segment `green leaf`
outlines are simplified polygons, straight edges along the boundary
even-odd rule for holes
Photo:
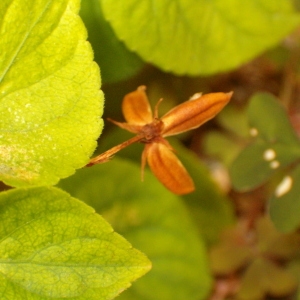
[[[263,183],[279,170],[291,164],[300,158],[300,143],[289,121],[286,113],[284,109],[277,99],[268,94],[261,93],[252,98],[248,109],[249,121],[251,129],[250,130],[253,134],[255,138],[254,142],[244,149],[239,155],[233,163],[230,169],[231,176],[233,185],[237,190],[244,191],[252,189]]]
[[[282,104],[273,95],[266,93],[258,93],[252,97],[248,108],[248,112],[249,124],[251,128],[251,131],[256,130],[256,137],[260,138],[267,142],[272,143],[280,143],[290,145],[295,145],[299,147],[299,141],[297,136],[288,118],[287,113]]]
[[[228,105],[216,116],[215,120],[222,128],[222,130],[211,130],[204,134],[202,147],[204,151],[209,157],[213,157],[222,162],[228,169],[229,167],[240,152],[244,143],[245,143],[246,137],[248,138],[249,132],[248,119],[246,115],[246,110],[238,108],[232,105]]]
[[[300,188],[299,184],[300,180],[300,166],[297,166],[290,174],[286,174],[281,181],[277,187],[274,194],[270,200],[270,205],[269,209],[271,218],[278,230],[285,232],[290,232],[297,229],[300,224],[300,218],[299,214],[300,206]]]
[[[185,148],[177,139],[169,139],[177,155],[184,165],[193,179],[195,184],[196,189],[193,193],[183,196],[183,198],[195,221],[201,234],[205,238],[205,242],[212,243],[218,240],[220,232],[227,226],[233,223],[234,217],[233,207],[227,197],[223,195],[217,185],[213,182],[207,169],[198,157],[190,151]],[[105,138],[101,139],[100,147],[96,153],[103,152],[112,147],[132,137],[132,134],[118,128],[111,130],[109,134]],[[141,159],[141,155],[144,145],[140,144],[135,144],[120,151],[117,155],[134,161],[139,164]]]
[[[178,196],[172,194],[163,187],[151,173],[146,169],[144,183],[140,179],[140,167],[135,164],[115,157],[113,160],[107,163],[80,170],[73,176],[61,181],[60,185],[73,194],[79,197],[91,205],[109,221],[117,232],[121,234],[136,247],[144,252],[153,263],[153,269],[144,278],[133,284],[132,288],[120,296],[122,300],[126,299],[135,300],[147,299],[160,300],[205,299],[211,287],[211,279],[208,268],[206,252],[187,211]]]
[[[100,65],[103,83],[120,81],[136,74],[144,64],[142,60],[135,54],[127,49],[123,43],[118,40],[108,22],[104,18],[99,0],[82,0],[80,14],[88,30],[89,35],[88,39],[91,43],[93,47],[96,62]]]
[[[232,139],[231,139],[222,132],[214,131],[209,131],[204,137],[203,142],[203,146],[205,153],[206,153],[211,157],[215,157],[223,162],[226,166],[230,166],[233,160],[234,160],[241,150],[241,146]]]
[[[290,1],[282,0],[273,1],[265,0],[247,1],[242,3],[238,0],[226,1],[188,0],[183,1],[177,0],[146,0],[142,1],[132,0],[101,0],[105,17],[110,22],[118,37],[125,42],[129,49],[137,52],[144,60],[152,63],[166,71],[170,71],[179,74],[197,75],[202,74],[210,74],[235,68],[275,45],[287,34],[298,26],[300,20],[299,15],[294,12]]]
[[[248,137],[249,132],[248,125],[248,120],[245,109],[241,109],[233,105],[227,105],[216,117],[216,121],[224,128],[231,133],[232,133],[239,137]]]
[[[0,265],[1,279],[0,291],[1,299],[72,299],[76,300],[107,299],[112,299],[131,284],[130,283],[147,272],[150,267],[150,263],[144,255],[133,248],[125,239],[114,232],[110,225],[91,208],[62,191],[56,188],[27,188],[11,190],[0,194],[0,217],[1,221],[0,232],[1,237],[0,250],[1,261]]]
[[[255,188],[264,183],[277,171],[289,165],[300,158],[300,150],[298,147],[294,147],[287,145],[277,144],[270,144],[259,140],[246,148],[240,153],[231,166],[230,170],[230,174],[234,188],[240,191],[247,191]]]
[[[7,0],[0,3],[0,19],[2,31],[0,33],[0,110],[1,117],[0,126],[0,177],[6,184],[14,186],[47,185],[55,184],[60,178],[66,177],[73,173],[75,169],[81,167],[86,164],[96,145],[96,140],[102,129],[102,116],[103,96],[100,88],[99,68],[93,61],[91,46],[86,41],[86,31],[78,15],[79,0],[50,1],[46,0],[31,1],[15,0]]]

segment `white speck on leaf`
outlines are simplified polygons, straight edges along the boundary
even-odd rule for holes
[[[281,182],[280,182],[275,191],[275,196],[279,198],[280,197],[284,195],[289,192],[292,187],[293,183],[293,180],[291,176],[285,176]]]
[[[273,169],[275,169],[279,167],[280,166],[280,162],[276,160],[275,160],[271,162],[270,163],[270,167]]]
[[[250,131],[250,135],[254,137],[258,135],[258,130],[255,128],[250,128],[249,133]]]
[[[264,160],[269,161],[273,160],[276,156],[276,152],[272,149],[268,149],[264,151],[263,156]]]

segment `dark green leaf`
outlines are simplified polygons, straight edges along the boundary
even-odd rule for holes
[[[274,194],[270,200],[270,212],[271,218],[277,228],[281,231],[285,232],[289,232],[299,228],[300,222],[300,213],[299,215],[300,207],[300,166],[299,166],[289,174],[285,176],[277,187]]]
[[[256,136],[268,142],[273,143],[281,143],[289,145],[296,144],[299,148],[299,142],[297,137],[292,127],[287,115],[286,111],[280,102],[273,95],[266,93],[259,93],[250,98],[250,103],[248,109],[248,113],[250,129],[250,133],[257,131]]]
[[[233,133],[237,136],[240,137],[248,137],[249,131],[248,124],[248,120],[246,112],[246,111],[247,110],[238,108],[233,105],[227,105],[216,117],[216,121],[224,128],[231,133]]]
[[[81,0],[81,9],[80,14],[88,30],[88,39],[91,43],[93,47],[96,62],[98,63],[101,69],[101,75],[104,83],[123,80],[137,73],[141,68],[144,65],[141,59],[135,54],[129,51],[122,42],[117,39],[109,24],[103,17],[101,6],[99,0]]]
[[[250,129],[250,133],[255,137],[254,142],[247,147],[241,152],[233,163],[230,170],[233,186],[238,190],[245,191],[255,188],[265,182],[273,174],[277,171],[288,166],[300,158],[300,143],[290,123],[286,112],[278,100],[269,94],[262,93],[256,95],[251,99],[248,110]]]
[[[212,157],[216,158],[222,161],[226,166],[227,167],[231,165],[233,161],[241,151],[241,146],[229,137],[225,135],[221,132],[215,131],[211,131],[206,134],[203,140],[203,146],[205,153]]]
[[[231,179],[235,189],[242,191],[247,191],[253,189],[266,182],[270,177],[273,174],[278,170],[289,165],[300,158],[300,148],[293,145],[288,145],[277,143],[272,144],[259,140],[244,149],[238,156],[232,164],[230,170]]]

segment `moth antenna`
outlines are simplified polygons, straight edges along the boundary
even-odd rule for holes
[[[154,118],[157,119],[158,119],[158,109],[160,104],[163,100],[163,98],[159,99],[159,100],[155,106],[154,113]]]
[[[85,166],[89,167],[92,166],[96,164],[104,163],[110,160],[113,156],[116,153],[128,146],[136,142],[138,142],[142,140],[143,138],[143,136],[137,135],[130,139],[116,146],[115,146],[101,154],[91,159],[89,163]]]

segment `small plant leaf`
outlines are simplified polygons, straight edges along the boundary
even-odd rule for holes
[[[256,224],[257,240],[257,249],[266,257],[276,257],[280,261],[285,261],[289,260],[299,253],[299,241],[300,237],[297,232],[285,233],[278,231],[269,217],[268,215],[257,220]]]
[[[248,118],[246,109],[244,108],[237,107],[233,104],[227,106],[216,116],[215,121],[223,128],[227,131],[234,134],[237,137],[248,137],[249,133]]]
[[[250,130],[257,129],[257,137],[267,142],[274,143],[280,143],[290,145],[294,144],[298,146],[300,145],[297,137],[293,128],[292,127],[287,115],[287,113],[283,106],[279,101],[279,100],[272,95],[267,93],[257,93],[251,98],[249,106],[247,112],[249,120]]]
[[[231,166],[230,172],[233,185],[238,191],[247,191],[255,188],[267,181],[277,170],[290,164],[300,158],[300,148],[287,145],[277,144],[271,145],[262,141],[257,141],[245,148],[239,155]],[[267,155],[269,152],[271,157],[271,155],[276,154],[275,158],[269,160]]]
[[[232,69],[249,60],[277,43],[299,24],[300,19],[293,9],[290,1],[282,0],[272,1],[264,0],[248,1],[242,4],[239,0],[234,0],[229,2],[221,1],[189,0],[182,1],[178,0],[161,0],[157,1],[149,0],[140,1],[132,0],[101,0],[105,17],[110,22],[118,37],[125,42],[129,49],[137,52],[143,59],[156,65],[166,71],[170,71],[179,74],[197,75],[202,74],[209,74]]]
[[[208,156],[216,158],[223,162],[227,167],[231,166],[233,161],[241,151],[241,146],[229,137],[222,132],[216,131],[211,131],[206,134],[203,139],[203,148],[205,152]]]
[[[0,232],[1,236],[0,251],[1,261],[0,265],[1,275],[0,295],[2,299],[60,299],[70,298],[75,300],[100,299],[112,299],[129,286],[131,282],[146,273],[150,268],[150,262],[143,254],[136,250],[122,237],[115,233],[109,224],[91,208],[62,191],[56,188],[42,188],[26,188],[11,190],[0,194],[0,209],[1,221]]]
[[[273,195],[270,200],[270,204],[269,209],[271,218],[278,230],[285,232],[290,232],[297,229],[300,224],[300,218],[299,214],[300,208],[300,184],[299,186],[300,178],[300,166],[297,166],[292,172],[285,175],[282,180],[278,185]]]
[[[211,268],[213,273],[220,276],[221,275],[225,276],[229,274],[233,273],[245,266],[250,261],[252,257],[252,253],[250,248],[243,245],[238,246],[233,244],[226,243],[220,245],[213,248],[210,254]]]
[[[292,292],[296,290],[297,284],[296,280],[290,272],[283,269],[271,261],[262,258],[258,258],[254,260],[248,268],[242,280],[240,290],[237,295],[238,299],[246,300],[251,299],[262,299],[266,295],[271,295],[275,297],[282,297],[292,293]]]
[[[100,87],[99,69],[93,61],[92,50],[90,46],[86,41],[86,31],[78,15],[79,0],[50,1],[46,0],[34,1],[9,1],[0,2],[0,19],[3,29],[0,34],[0,112],[1,116],[0,127],[0,178],[9,185],[16,186],[49,185],[55,184],[59,179],[71,175],[75,169],[86,164],[96,145],[96,140],[102,130],[102,116],[103,96]]]
[[[228,168],[241,150],[243,146],[244,140],[249,137],[249,132],[248,119],[246,113],[246,109],[242,109],[238,108],[233,105],[228,105],[216,116],[215,121],[220,125],[223,130],[210,130],[204,135],[203,142],[202,146],[205,154],[206,154],[210,157],[214,157],[221,162]]]
[[[146,169],[144,182],[140,182],[140,167],[133,163],[115,157],[111,162],[80,170],[75,175],[61,181],[60,185],[74,195],[80,196],[86,202],[96,208],[113,227],[136,247],[144,252],[153,263],[153,269],[144,278],[139,280],[127,291],[118,298],[122,299],[139,300],[143,299],[164,300],[205,299],[211,287],[211,279],[208,268],[206,254],[201,238],[199,237],[186,209],[180,199],[164,188],[150,172]]]
[[[253,142],[240,153],[231,166],[230,171],[233,185],[237,190],[246,191],[254,188],[264,183],[273,174],[277,171],[291,164],[300,158],[300,143],[288,119],[286,112],[279,102],[271,95],[262,93],[255,96],[251,99],[248,110],[250,128],[250,132],[254,133],[255,138]]]
[[[135,75],[144,65],[143,61],[134,53],[128,50],[124,44],[119,40],[118,40],[109,24],[104,18],[99,0],[82,0],[80,14],[88,30],[88,39],[91,43],[94,51],[95,60],[99,65],[101,69],[101,75],[103,83],[110,83],[126,79],[131,76]]]

